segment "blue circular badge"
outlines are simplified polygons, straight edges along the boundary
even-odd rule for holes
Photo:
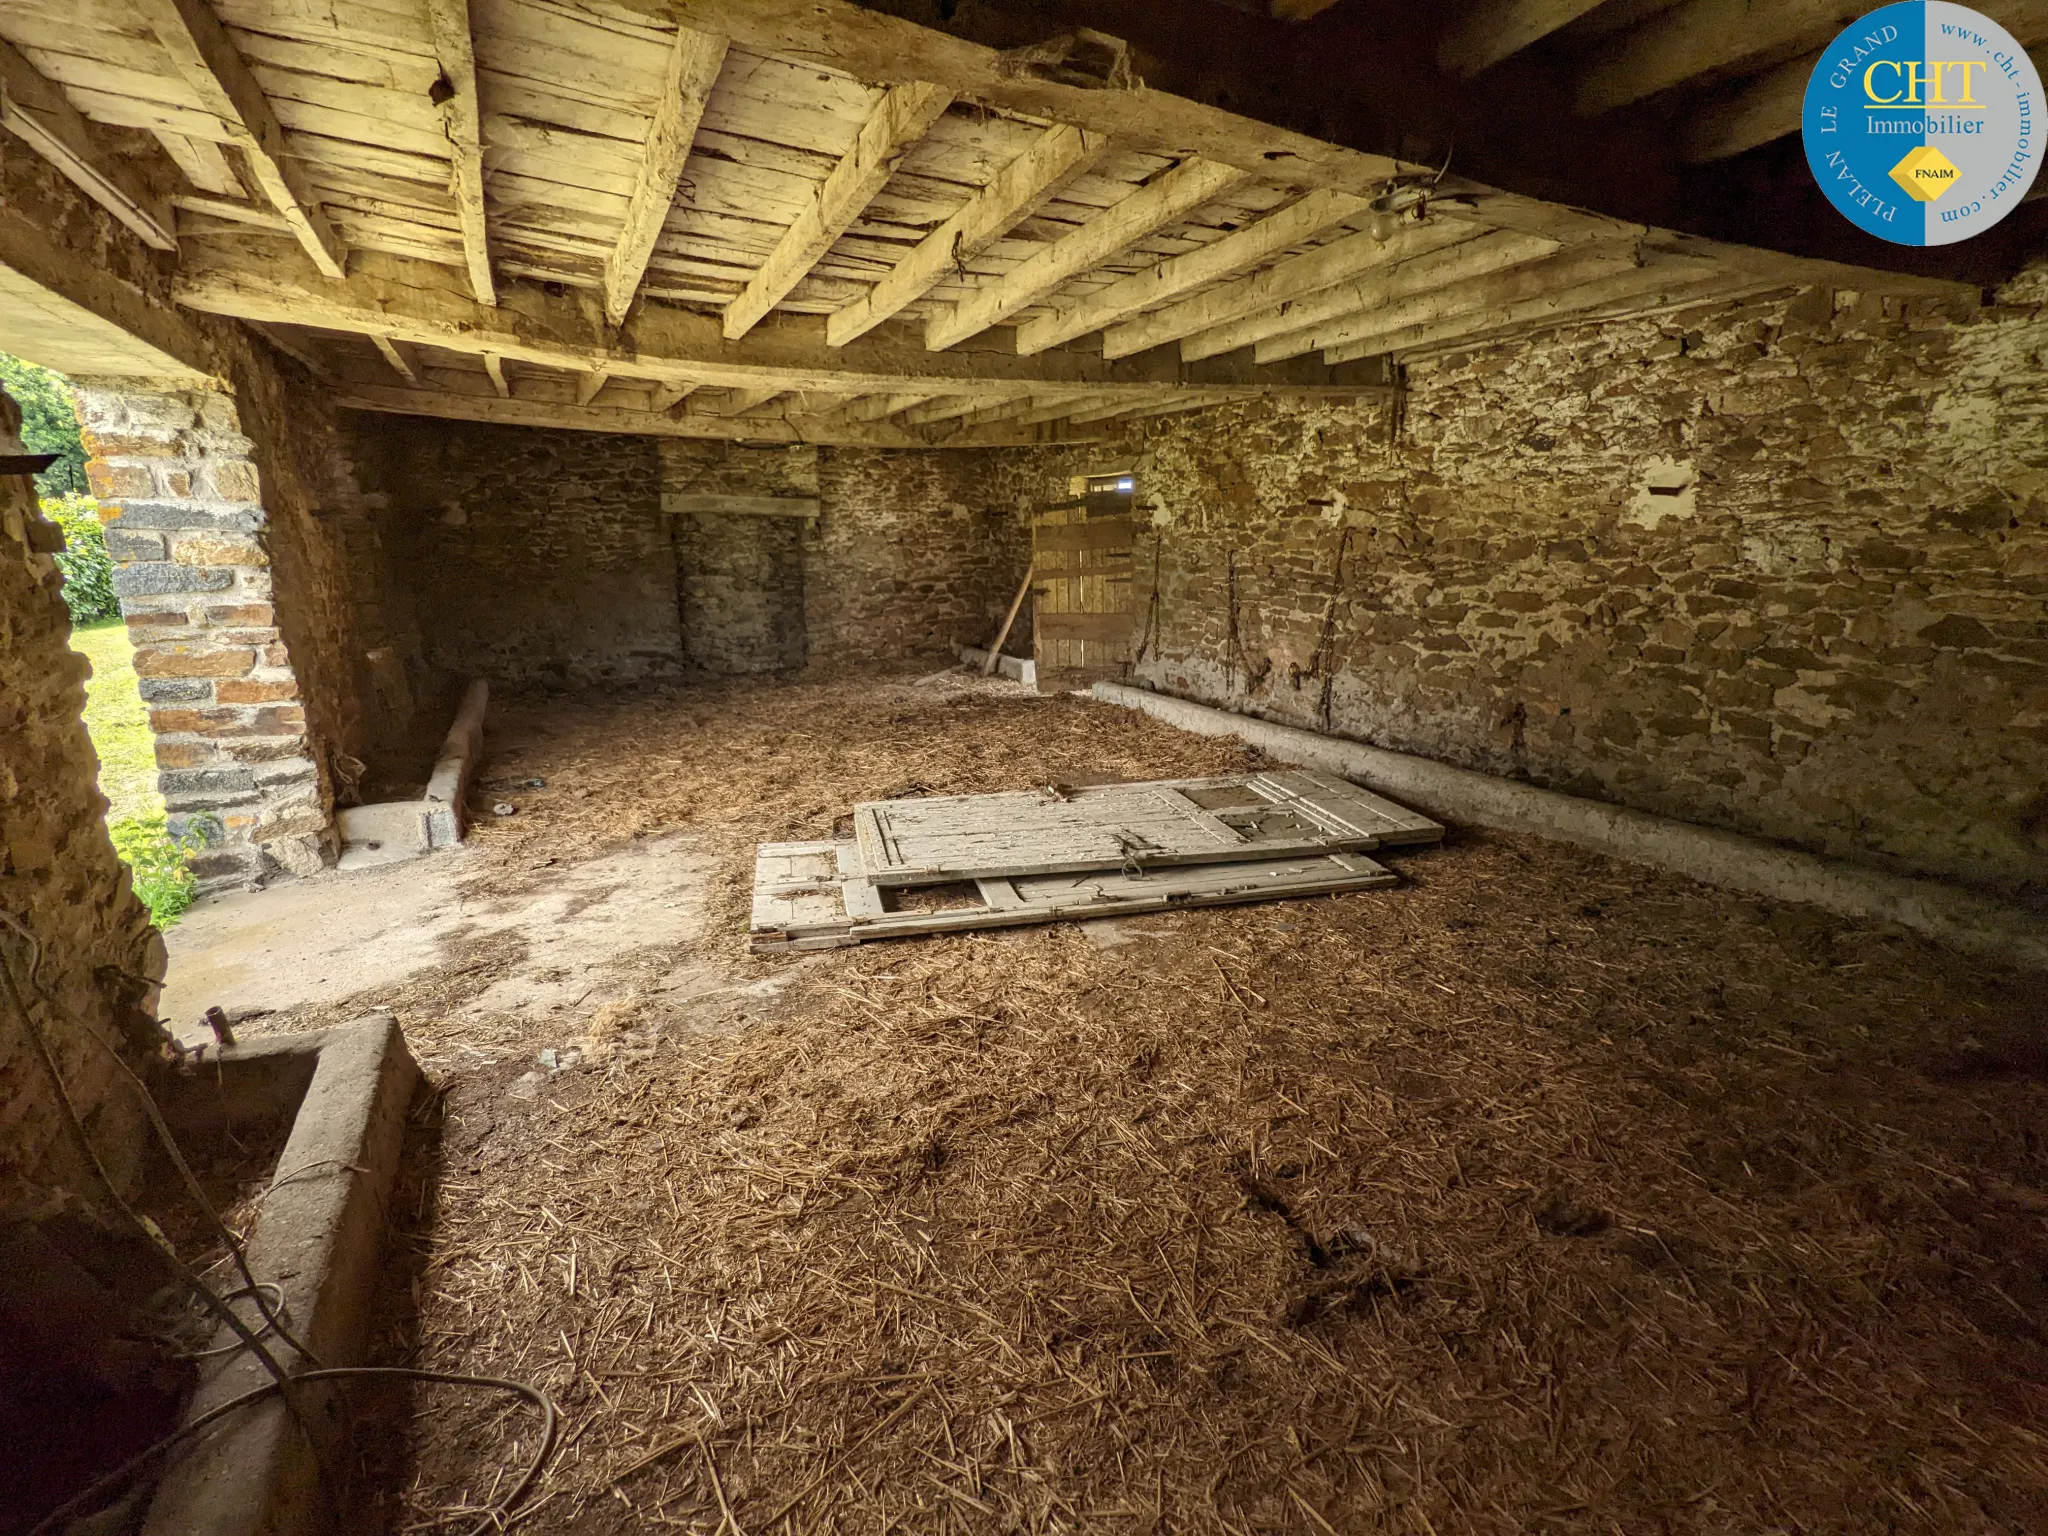
[[[2038,168],[2046,129],[2042,80],[2026,52],[2005,29],[1972,9],[1942,0],[1907,0],[1873,11],[1837,36],[1815,66],[1804,97],[1803,140],[1812,171],[1833,205],[1860,228],[1894,243],[1923,246],[1954,243],[1982,233],[2015,209],[2028,192]]]

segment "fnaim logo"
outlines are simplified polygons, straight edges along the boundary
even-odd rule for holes
[[[1873,11],[1842,33],[1816,63],[1804,97],[1803,136],[1810,167],[1831,202],[1856,225],[1895,244],[1924,245],[1954,243],[1985,231],[2018,206],[2034,181],[2044,141],[2043,86],[2025,50],[2001,27],[1972,9],[1942,0],[1909,0]]]

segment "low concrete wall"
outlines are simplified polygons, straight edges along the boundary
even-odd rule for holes
[[[1234,736],[1287,762],[1333,771],[1436,817],[1551,838],[1685,875],[1705,883],[1784,901],[1806,902],[1858,920],[1896,924],[1963,951],[2000,958],[2029,968],[2048,970],[2048,919],[1940,882],[1897,877],[1711,829],[1563,794],[1359,743],[1286,727],[1127,685],[1096,683],[1094,697],[1141,711],[1196,734]]]

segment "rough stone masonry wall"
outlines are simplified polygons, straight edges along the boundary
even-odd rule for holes
[[[2035,269],[1976,320],[1829,290],[1648,321],[1591,326],[1415,367],[1398,432],[1384,407],[1236,407],[1154,422],[1127,448],[1013,456],[1024,495],[1049,496],[1106,452],[1139,453],[1141,490],[1156,527],[1139,545],[1139,605],[1148,608],[1155,553],[1162,578],[1138,675],[1173,692],[1644,810],[2039,901],[2048,889],[2048,269]]]
[[[81,719],[88,663],[69,647],[69,623],[52,554],[62,536],[37,514],[32,482],[25,476],[0,476],[0,914],[0,959],[48,1038],[69,1094],[117,1178],[131,1178],[138,1167],[145,1131],[138,1103],[120,1082],[113,1062],[85,1034],[90,1029],[141,1054],[149,1023],[135,1006],[154,1003],[153,986],[164,975],[164,949],[113,850],[103,821],[106,803],[96,789],[97,760]],[[93,1177],[64,1134],[58,1102],[35,1058],[5,985],[0,987],[0,1216],[34,1210],[57,1188],[93,1199]]]
[[[354,420],[358,450],[389,504],[387,526],[395,566],[404,572],[427,660],[443,673],[516,684],[559,686],[623,682],[675,672],[682,646],[673,550],[659,513],[659,469],[651,439],[363,415]]]
[[[356,421],[353,453],[382,497],[389,566],[404,572],[425,655],[439,669],[516,685],[567,686],[697,674],[740,675],[811,665],[877,666],[948,657],[959,640],[985,638],[1021,570],[1027,541],[990,457],[966,453],[888,453],[614,436],[364,416]],[[690,495],[809,498],[821,504],[817,519],[663,510],[663,498]]]
[[[994,453],[962,450],[923,452],[839,448],[821,450],[820,481],[824,510],[807,566],[806,609],[813,666],[877,667],[909,660],[946,662],[960,643],[987,645],[1029,562],[1029,522],[1021,516],[1017,485]]]

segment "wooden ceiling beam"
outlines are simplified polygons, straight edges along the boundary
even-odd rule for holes
[[[1813,70],[1825,53],[1817,49],[1746,81],[1738,88],[1701,108],[1682,130],[1681,144],[1684,161],[1695,164],[1726,159],[1799,131],[1807,86]],[[2022,45],[2029,48],[2038,68],[2048,72],[2048,51],[2035,46],[2048,37],[2048,5],[2041,0],[2009,0],[2004,4],[1981,0],[1984,13],[2008,28]]]
[[[167,200],[151,191],[133,169],[108,150],[99,131],[72,106],[61,90],[6,41],[0,40],[0,126],[13,133],[94,201],[151,247],[164,251],[177,250],[175,226]]]
[[[1243,170],[1215,162],[1190,157],[1092,218],[1072,232],[1043,247],[1005,275],[983,284],[967,297],[935,315],[927,328],[927,347],[941,351],[974,336],[1042,298],[1073,277],[1094,268],[1137,241],[1178,220],[1250,178]]]
[[[731,389],[719,400],[693,402],[692,410],[703,414],[717,416],[739,416],[768,403],[785,393],[784,389],[771,386]]]
[[[621,405],[575,405],[571,401],[534,398],[504,399],[491,392],[474,393],[452,387],[408,388],[351,376],[340,382],[335,403],[345,409],[478,422],[645,436],[915,449],[934,447],[932,437],[890,422],[849,422],[842,413],[822,416],[723,416],[689,411],[638,409]],[[1046,427],[1004,423],[955,431],[944,438],[947,447],[1010,447],[1062,441],[1094,442],[1099,433],[1065,434]]]
[[[267,98],[206,0],[133,0],[205,110],[227,126],[264,195],[287,221],[294,236],[322,274],[334,279],[343,276],[348,250],[326,215],[300,161],[289,152],[283,130]]]
[[[1047,316],[1034,318],[1017,327],[1017,351],[1027,356],[1109,326],[1265,260],[1368,208],[1367,199],[1320,189],[1223,238],[1121,280]]]
[[[1026,150],[1006,164],[969,202],[924,238],[868,294],[830,315],[826,341],[834,347],[846,345],[901,311],[1037,211],[1071,181],[1090,168],[1110,146],[1106,137],[1061,125],[1046,131]]]
[[[667,58],[662,95],[652,118],[621,233],[605,264],[602,284],[606,319],[614,326],[622,324],[633,305],[668,214],[707,102],[726,57],[728,41],[724,34],[682,27]]]
[[[1493,289],[1470,288],[1455,298],[1443,295],[1433,315],[1424,303],[1388,315],[1365,335],[1326,351],[1328,359],[1349,361],[1376,355],[1397,355],[1406,350],[1514,327],[1540,328],[1574,321],[1586,312],[1628,300],[1641,300],[1644,308],[1664,301],[1671,292],[1705,292],[1731,286],[1726,274],[1715,271],[1709,263],[1658,254],[1644,265],[1578,281],[1563,281],[1546,291],[1530,294],[1520,272],[1489,280]],[[1565,264],[1583,262],[1583,253],[1575,253],[1547,263],[1561,276]]]
[[[1221,355],[1255,343],[1275,358],[1296,356],[1322,348],[1314,338],[1319,327],[1449,285],[1542,259],[1559,251],[1558,242],[1535,236],[1496,231],[1315,292],[1285,304],[1185,338],[1181,344],[1182,356],[1191,360]],[[1281,350],[1274,344],[1285,341],[1291,349]]]
[[[917,426],[961,418],[1002,402],[983,392],[942,398],[908,408],[900,415],[904,425]],[[1028,401],[1029,395],[1019,394],[1010,403],[1021,400]]]
[[[1463,78],[1473,77],[1567,25],[1601,5],[1605,0],[1473,0],[1460,18],[1442,35],[1437,57],[1440,67]]]
[[[1839,29],[1870,8],[1858,0],[1777,0],[1761,7],[1753,0],[1685,0],[1600,47],[1578,85],[1574,106],[1582,116],[1597,116],[1649,97],[1701,75],[1766,55],[1782,56],[1823,44]]]
[[[724,310],[724,334],[728,340],[742,338],[762,317],[796,287],[890,180],[902,158],[950,106],[954,93],[942,87],[920,82],[894,87],[885,92],[862,127],[855,142],[779,240],[763,265]]]
[[[1554,293],[1640,270],[1641,258],[1635,244],[1625,243],[1576,248],[1544,260],[1524,263],[1445,284],[1434,284],[1388,302],[1381,302],[1303,330],[1291,332],[1258,343],[1256,351],[1278,357],[1299,355],[1305,351],[1328,351],[1454,314],[1544,298]]]
[[[577,374],[601,367],[629,377],[727,388],[813,389],[853,394],[1004,392],[1036,386],[1089,386],[1115,393],[1161,386],[1258,386],[1289,394],[1357,393],[1352,381],[1316,365],[1264,371],[1237,357],[1190,364],[1157,354],[1118,363],[1081,348],[1060,348],[1026,359],[992,339],[941,353],[929,352],[911,327],[890,326],[841,349],[826,345],[824,316],[775,314],[739,343],[724,340],[717,316],[665,304],[645,303],[622,330],[609,328],[593,297],[518,278],[501,282],[498,307],[476,304],[460,271],[434,262],[370,251],[358,252],[347,280],[322,279],[294,250],[253,252],[239,244],[189,240],[171,290],[180,305],[205,312],[386,338],[476,356],[489,352],[525,365]]]
[[[469,0],[426,0],[436,58],[451,93],[441,108],[451,151],[450,189],[455,203],[472,293],[479,303],[495,305],[497,296],[491,265],[485,195],[480,111]]]
[[[1027,68],[1002,52],[848,0],[618,0],[625,8],[675,24],[722,33],[748,51],[829,65],[871,85],[930,82],[998,110],[1083,128],[1114,139],[1120,147],[1181,159],[1191,155],[1256,169],[1261,176],[1298,187],[1323,185],[1372,196],[1392,174],[1426,168],[1347,148],[1156,89],[1102,88],[1098,82],[1070,83]]]
[[[1104,333],[1102,353],[1109,360],[1135,355],[1303,297],[1339,283],[1471,239],[1484,232],[1483,226],[1441,220],[1402,229],[1384,241],[1371,234],[1352,235],[1286,260],[1254,276],[1228,283],[1170,306],[1111,327]]]

